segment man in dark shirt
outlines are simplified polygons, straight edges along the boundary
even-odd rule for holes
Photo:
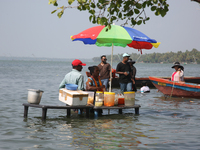
[[[103,85],[105,85],[105,88],[107,92],[107,90],[108,83],[110,76],[110,68],[111,70],[110,64],[106,62],[107,60],[105,55],[102,55],[101,58],[101,62],[98,66],[98,67],[100,71],[100,78]]]
[[[133,80],[132,79],[133,83],[132,87],[133,91],[137,92],[136,83],[135,77],[136,75],[136,67],[134,65],[135,63],[136,62],[131,60],[133,59],[129,58],[128,62],[131,68],[131,72]]]
[[[131,73],[131,68],[128,62],[128,60],[130,56],[129,54],[125,53],[123,54],[123,58],[122,62],[121,62],[117,65],[116,72],[118,75],[119,73],[119,82],[121,90],[121,92],[130,91],[132,91],[132,83],[133,81]]]

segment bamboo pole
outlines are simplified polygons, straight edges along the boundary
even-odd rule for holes
[[[113,54],[113,44],[112,42],[112,46],[111,57],[111,64],[110,75],[109,88],[109,92],[111,92],[112,78],[112,68]]]

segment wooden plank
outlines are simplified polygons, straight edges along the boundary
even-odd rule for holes
[[[92,109],[124,109],[137,108],[142,107],[140,105],[128,106],[123,105],[119,105],[117,106],[112,106],[110,107],[106,106],[96,107],[96,106]]]
[[[57,106],[43,105],[31,104],[25,103],[22,105],[26,106],[40,108],[56,109],[69,109],[67,108],[74,109],[82,109],[80,108],[84,109],[89,108],[93,108],[93,106],[84,106],[86,105],[80,106]]]
[[[71,109],[80,109],[81,113],[83,109],[86,109],[86,117],[89,117],[89,112],[90,108],[93,108],[96,115],[95,115],[97,119],[100,110],[103,109],[109,109],[107,110],[113,109],[117,109],[119,110],[119,114],[122,114],[122,109],[126,109],[135,108],[135,114],[139,114],[139,108],[142,106],[138,105],[130,106],[121,105],[109,107],[107,106],[96,107],[94,106],[55,106],[45,105],[41,105],[25,103],[23,104],[24,108],[24,118],[27,118],[28,114],[28,109],[29,107],[42,108],[42,118],[43,122],[45,119],[46,121],[47,109],[67,109],[67,116],[70,116],[71,114]]]
[[[42,119],[43,121],[46,120],[47,108],[42,108]]]
[[[28,114],[28,106],[24,106],[24,118],[27,118]]]

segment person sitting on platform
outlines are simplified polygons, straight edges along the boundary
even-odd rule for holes
[[[76,59],[72,62],[72,68],[73,68],[71,72],[67,73],[62,81],[59,86],[59,90],[60,88],[64,88],[65,86],[65,84],[74,84],[78,85],[78,90],[84,90],[84,76],[79,72],[81,72],[83,67],[81,66],[86,66],[86,64],[81,62],[80,60]]]
[[[171,81],[176,81],[178,82],[182,81],[183,83],[184,79],[184,67],[180,65],[180,63],[179,62],[175,62],[173,66],[171,67],[175,69],[175,73],[174,71],[171,77]]]
[[[141,90],[140,88],[141,93],[149,93],[150,91],[149,87],[147,86],[147,82],[146,81],[142,81],[142,85]]]
[[[91,76],[87,79],[86,84],[86,90],[89,91],[104,91],[105,87],[105,85],[102,85],[102,83],[99,76],[99,70],[98,66],[91,66],[87,68],[91,71],[90,72]]]

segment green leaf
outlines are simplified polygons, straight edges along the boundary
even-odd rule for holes
[[[55,13],[57,10],[55,10],[51,12],[51,14]]]
[[[120,18],[122,18],[122,13],[120,12],[118,16]]]
[[[80,4],[77,8],[77,9],[81,11],[82,9],[80,8],[82,8]]]
[[[153,0],[153,3],[156,4],[158,3],[158,0]]]
[[[57,0],[49,0],[48,4],[53,4],[54,6],[58,6]]]
[[[147,4],[146,1],[142,4],[143,9],[144,8],[145,8]]]
[[[93,19],[92,23],[95,24],[96,22],[96,17],[97,16],[93,15]]]
[[[57,16],[60,18],[61,18],[64,12],[62,11],[58,13],[57,12]]]
[[[151,11],[154,11],[158,8],[156,6],[152,6],[151,9]]]
[[[133,19],[135,18],[131,18],[131,21],[132,25],[136,25],[137,22],[135,22],[137,21]]]
[[[94,8],[96,7],[94,3],[91,3],[91,7]]]
[[[70,5],[76,0],[68,0],[68,4]]]
[[[94,14],[95,14],[95,10],[89,10],[89,13]]]
[[[133,10],[131,10],[128,12],[129,16],[132,16],[133,14]]]
[[[111,17],[111,22],[112,22],[118,18],[114,16]]]
[[[101,18],[99,16],[97,19],[97,23],[100,24],[101,24]]]
[[[160,13],[163,18],[166,14],[166,11],[163,9],[162,10],[161,8]]]
[[[150,17],[147,17],[146,19],[147,21],[150,20]]]
[[[134,9],[135,14],[139,14],[141,12],[137,9]]]
[[[142,7],[143,6],[139,3],[136,3],[135,7],[136,5],[136,8],[141,9]]]
[[[137,23],[137,25],[140,25],[142,22],[142,20],[139,20]]]
[[[91,22],[93,15],[90,15],[89,19],[90,21]]]
[[[160,12],[158,8],[155,13],[156,16],[160,15]]]

